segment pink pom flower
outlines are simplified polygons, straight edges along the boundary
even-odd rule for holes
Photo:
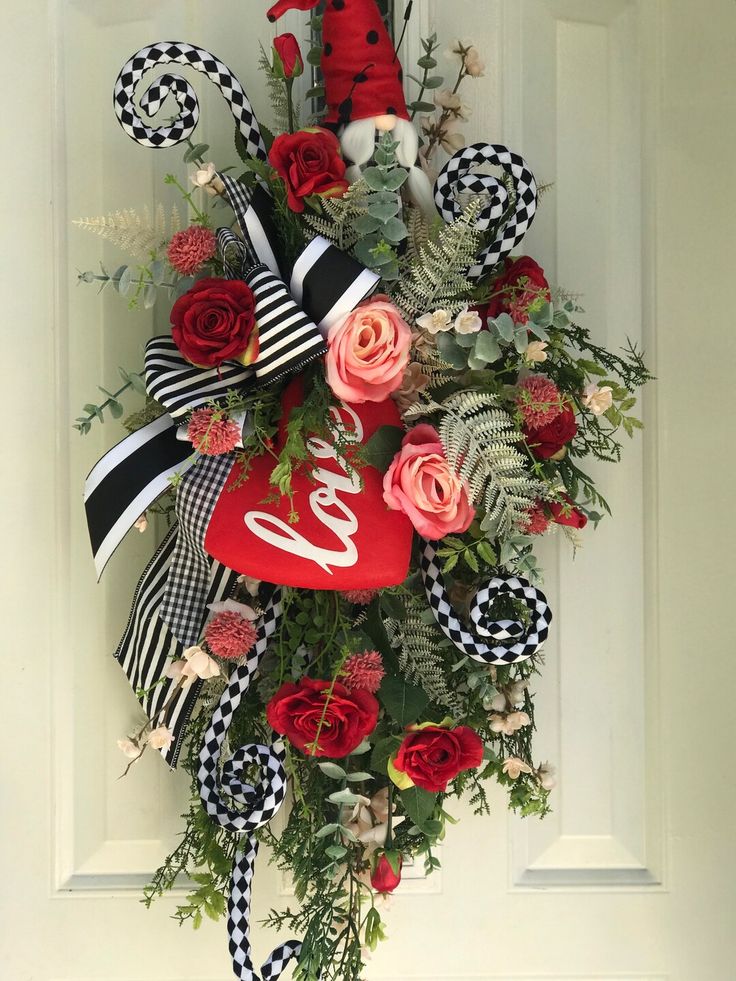
[[[525,425],[532,429],[537,429],[547,425],[559,416],[562,411],[564,403],[561,395],[556,385],[546,376],[533,374],[519,381],[519,393],[516,399],[516,404],[523,416]]]
[[[348,658],[343,666],[340,676],[342,683],[350,690],[363,690],[373,694],[377,691],[385,674],[381,655],[376,651],[369,651],[364,653],[355,654]]]
[[[372,589],[354,589],[350,590],[341,591],[340,595],[346,600],[351,603],[362,606],[368,606],[378,593],[378,590]]]
[[[174,234],[169,244],[168,251],[168,260],[173,269],[182,275],[187,276],[193,275],[200,270],[204,263],[213,257],[216,252],[216,238],[213,230],[197,225],[193,225]]]
[[[237,424],[220,410],[212,408],[204,408],[193,411],[187,430],[187,435],[196,450],[204,455],[218,455],[230,452],[237,446],[241,439],[241,431]]]
[[[539,502],[528,509],[526,513],[526,521],[522,531],[528,535],[534,535],[543,534],[549,528],[550,520]]]
[[[251,650],[257,639],[257,631],[252,622],[237,612],[231,611],[224,611],[216,614],[205,627],[205,640],[212,653],[223,659],[236,659],[242,657]]]

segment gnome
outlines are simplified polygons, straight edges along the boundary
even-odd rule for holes
[[[429,215],[436,214],[431,185],[426,175],[417,164],[418,150],[418,135],[409,117],[403,90],[403,70],[375,0],[327,0],[322,23],[323,43],[321,66],[324,77],[328,112],[322,124],[337,130],[344,156],[352,163],[347,175],[351,182],[359,178],[361,167],[372,159],[377,133],[391,132],[397,145],[397,160],[409,170],[408,189],[413,201]],[[268,11],[269,20],[274,21],[289,9],[309,10],[317,6],[320,0],[279,0]]]

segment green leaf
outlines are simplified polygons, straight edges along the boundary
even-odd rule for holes
[[[163,283],[165,274],[166,267],[163,260],[155,260],[151,265],[150,269],[152,282],[155,286],[159,286]]]
[[[427,78],[424,83],[424,87],[431,90],[436,89],[442,86],[444,79],[439,76],[432,76],[434,77]]]
[[[398,749],[403,741],[400,737],[392,735],[379,740],[375,746],[371,758],[371,768],[375,771],[382,774],[386,773],[387,761]]]
[[[337,862],[347,854],[347,848],[342,845],[334,844],[325,849],[325,854]]]
[[[387,191],[396,191],[400,189],[408,179],[409,175],[408,170],[401,168],[396,168],[385,175],[384,182],[384,186]]]
[[[477,334],[473,350],[475,358],[483,362],[483,364],[489,364],[493,363],[501,358],[502,354],[497,341],[489,331],[481,331]]]
[[[419,717],[429,702],[429,697],[421,688],[409,684],[398,678],[385,677],[379,689],[378,697],[392,718],[403,727],[408,726]]]
[[[377,197],[370,201],[368,208],[368,214],[373,217],[379,220],[381,225],[397,215],[400,209],[400,204],[398,198],[393,195]]]
[[[346,788],[329,795],[328,800],[333,803],[342,804],[354,804],[360,802],[360,797]]]
[[[325,761],[318,764],[320,770],[327,776],[332,779],[342,780],[348,775],[342,767],[335,763],[330,761]]]
[[[111,400],[108,407],[109,408],[112,418],[115,419],[121,418],[124,412],[124,409],[121,403],[116,400]]]
[[[126,296],[130,290],[132,283],[133,271],[130,266],[125,266],[122,271],[120,277],[117,282],[117,290],[122,296]]]
[[[360,745],[353,750],[348,756],[359,756],[365,754],[371,750],[371,743],[367,738],[362,741]]]
[[[370,773],[366,772],[356,772],[354,773],[348,773],[347,778],[348,782],[354,783],[361,782],[374,779]]]
[[[321,828],[315,835],[315,839],[321,839],[327,837],[331,834],[333,834],[340,829],[340,825],[332,823]]]
[[[152,309],[156,302],[157,298],[157,290],[156,286],[152,284],[148,284],[144,289],[143,296],[143,301],[144,309]]]
[[[436,67],[438,63],[434,58],[428,55],[425,55],[417,60],[417,65],[421,68],[426,70],[430,70]]]
[[[369,214],[359,216],[355,221],[353,226],[356,232],[362,236],[372,234],[382,227],[383,221],[380,217]]]
[[[369,167],[364,170],[362,175],[369,188],[374,191],[381,191],[385,190],[385,180],[383,172],[377,167]]]
[[[436,335],[436,341],[438,350],[443,359],[453,367],[460,370],[464,369],[468,363],[466,353],[461,349],[452,333],[448,331],[443,331]]]
[[[425,822],[431,818],[436,806],[436,795],[418,787],[414,786],[401,791],[401,800],[408,816],[416,826],[422,829]]]
[[[405,224],[397,216],[389,219],[382,228],[383,237],[391,243],[398,243],[407,237],[408,233]]]
[[[400,450],[402,441],[405,434],[403,428],[390,425],[385,425],[378,428],[365,445],[363,456],[366,463],[380,471],[385,473],[396,455]]]
[[[410,103],[408,107],[412,112],[419,113],[427,113],[434,112],[436,108],[434,103],[418,100]]]
[[[126,381],[130,381],[131,384],[135,392],[142,395],[146,395],[147,393],[145,381],[139,373],[130,372]]]
[[[201,143],[188,148],[184,155],[183,159],[185,163],[190,163],[194,162],[198,159],[202,159],[210,148],[209,144]]]
[[[479,572],[479,567],[477,559],[472,550],[468,549],[464,553],[463,557],[466,564],[470,567],[473,572]]]

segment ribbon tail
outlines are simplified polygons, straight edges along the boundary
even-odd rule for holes
[[[192,446],[177,439],[175,424],[171,416],[163,415],[121,441],[103,456],[90,472],[85,482],[84,501],[88,527],[98,581],[108,561],[124,537],[140,515],[169,487],[170,478],[189,469],[192,455]]]

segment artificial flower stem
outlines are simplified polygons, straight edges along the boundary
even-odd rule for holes
[[[184,188],[173,174],[167,174],[164,179],[164,183],[173,185],[178,189],[191,209],[195,217],[195,221],[204,225],[209,225],[209,219],[207,215],[197,207],[191,194]]]
[[[294,81],[293,77],[285,79],[285,84],[287,103],[288,127],[289,133],[293,134],[295,130],[294,108],[293,101],[293,87]]]
[[[393,803],[393,796],[394,786],[391,780],[388,784],[388,802],[387,825],[385,849],[390,851],[393,847],[392,831]]]

